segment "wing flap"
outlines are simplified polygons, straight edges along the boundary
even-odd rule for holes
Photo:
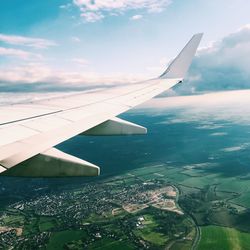
[[[148,133],[146,128],[136,124],[123,120],[119,118],[113,118],[88,130],[81,134],[82,135],[101,136],[120,135],[139,135]]]
[[[52,148],[48,150],[21,163],[7,170],[3,168],[1,175],[8,176],[36,177],[63,177],[86,176],[95,176],[99,175],[100,171],[99,167],[93,164],[78,158],[65,153],[55,148]]]

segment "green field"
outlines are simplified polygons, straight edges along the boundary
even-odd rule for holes
[[[216,194],[222,199],[233,198],[234,193],[240,196],[232,200],[232,202],[245,207],[250,207],[250,198],[249,194],[250,188],[250,179],[241,179],[237,177],[225,177],[220,175],[216,173],[212,174],[204,170],[196,169],[196,168],[185,170],[183,172],[183,168],[170,168],[165,166],[157,167],[157,174],[161,174],[165,180],[167,179],[171,182],[181,185],[190,189],[202,189],[209,185],[217,185]],[[134,170],[133,173],[137,175],[141,178],[148,179],[152,178],[152,174],[146,171],[146,167],[138,170]],[[161,177],[157,176],[158,180]]]
[[[221,181],[221,185],[219,187],[220,190],[223,191],[228,191],[239,192],[239,193],[243,192],[247,192],[249,191],[249,187],[250,181],[248,180],[241,179],[233,177],[231,178],[223,178]]]
[[[223,227],[215,226],[204,226],[206,227],[201,227],[201,238],[200,242],[198,246],[198,250],[204,250],[208,249],[209,250],[245,250],[249,249],[250,243],[250,234],[241,232],[235,229]]]
[[[52,218],[48,217],[40,217],[39,224],[39,229],[41,232],[46,231],[48,231],[57,226],[56,220]]]
[[[20,215],[8,215],[10,216],[6,216],[2,218],[2,222],[10,226],[13,226],[11,225],[16,226],[21,225],[23,224],[25,219],[24,216]]]
[[[93,249],[100,250],[104,249],[111,250],[132,250],[134,249],[133,246],[126,241],[113,241],[109,239],[105,239],[98,241],[89,246],[89,249]]]
[[[248,208],[250,207],[250,198],[249,191],[245,193],[243,193],[240,195],[241,196],[233,200],[232,201],[240,205],[244,206]]]
[[[145,221],[143,223],[143,227],[138,229],[134,230],[135,235],[145,240],[146,241],[153,243],[151,244],[159,245],[159,246],[163,245],[167,242],[168,238],[167,236],[163,234],[156,231],[159,226],[155,221],[152,215],[144,215],[144,216]]]
[[[52,233],[52,235],[49,241],[47,248],[49,250],[59,250],[64,249],[64,244],[68,243],[72,241],[80,240],[83,236],[84,238],[84,232],[79,230],[66,230],[64,231]]]

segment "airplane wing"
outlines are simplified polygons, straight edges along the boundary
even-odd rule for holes
[[[99,175],[100,171],[99,167],[88,162],[70,155],[58,150],[54,146],[77,135],[121,135],[144,134],[147,132],[146,128],[117,118],[118,115],[138,105],[171,88],[182,80],[190,65],[202,37],[202,34],[195,34],[165,72],[160,77],[124,87],[118,87],[110,89],[85,93],[80,92],[69,96],[38,101],[36,102],[18,104],[0,107],[0,175],[12,176],[49,177],[72,176],[94,176]]]

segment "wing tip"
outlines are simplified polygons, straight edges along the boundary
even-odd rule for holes
[[[193,35],[196,36],[201,36],[201,38],[204,34],[204,32],[200,32]]]
[[[183,79],[186,73],[189,68],[193,58],[194,57],[201,40],[204,34],[205,33],[200,32],[193,35],[192,37],[178,55],[172,62],[169,66],[159,78],[178,78]]]

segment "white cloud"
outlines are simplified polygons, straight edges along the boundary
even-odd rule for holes
[[[8,68],[4,68],[0,70],[0,82],[13,83],[31,83],[39,81],[44,79],[51,74],[51,70],[47,67],[46,66],[39,63],[27,63],[22,65],[14,67]]]
[[[222,149],[221,151],[226,152],[232,152],[239,151],[245,148],[244,146],[234,146],[236,147],[231,147]]]
[[[87,22],[93,22],[101,19],[104,18],[107,13],[120,14],[128,10],[146,10],[149,12],[160,12],[164,10],[170,3],[171,5],[171,0],[94,0],[96,1],[88,0],[73,0],[73,2],[76,6],[80,8],[81,14],[82,12],[81,16],[84,17]]]
[[[236,146],[230,147],[229,147],[221,149],[221,151],[226,152],[232,152],[244,150],[248,148],[249,148],[250,143],[249,145],[249,143],[244,143]]]
[[[22,36],[11,35],[1,34],[0,32],[0,42],[3,42],[8,44],[15,45],[31,47],[39,49],[42,49],[57,45],[54,41],[45,39],[38,38],[34,38]]]
[[[219,136],[225,136],[229,134],[226,132],[214,132],[216,133],[211,133],[210,136],[216,136],[214,137]]]
[[[236,124],[245,125],[249,125],[250,123],[250,101],[250,90],[235,90],[233,91],[219,92],[199,95],[189,96],[179,96],[164,98],[156,98],[142,105],[140,109],[144,110],[145,109],[152,110],[153,114],[157,115],[157,113],[162,114],[167,112],[167,110],[177,110],[175,119],[168,120],[167,123],[171,122],[172,123],[199,122],[200,126],[196,129],[204,128],[209,129],[220,129],[226,124],[222,123],[229,121]]]
[[[104,15],[100,13],[102,12],[82,12],[81,15],[81,17],[84,17],[85,21],[88,22],[95,22],[104,18]]]
[[[119,73],[111,73],[105,75],[90,71],[84,71],[80,73],[72,71],[55,70],[51,68],[47,65],[40,63],[26,63],[19,66],[0,69],[0,85],[2,91],[8,91],[14,86],[20,90],[25,92],[25,86],[29,83],[29,90],[33,89],[35,90],[39,85],[39,88],[43,86],[46,88],[56,90],[65,87],[73,89],[76,88],[84,88],[82,89],[91,88],[97,86],[101,86],[105,87],[112,86],[118,84],[126,84],[133,83],[137,81],[141,81],[146,76],[142,75],[131,75]],[[79,58],[77,58],[77,62],[82,62]]]
[[[80,38],[76,36],[72,36],[71,39],[72,41],[77,43],[81,42],[81,39]]]
[[[33,59],[42,59],[42,56],[39,54],[33,53],[26,51],[18,49],[8,48],[0,47],[0,55],[3,56],[10,57],[14,57],[19,58],[24,60]]]
[[[89,63],[89,61],[83,58],[73,58],[71,61],[81,66],[87,66]]]
[[[69,3],[68,4],[62,5],[59,6],[60,9],[68,9],[73,5]]]
[[[186,93],[205,91],[227,90],[238,89],[243,89],[250,88],[250,25],[245,25],[235,32],[226,36],[219,41],[210,42],[207,47],[204,47],[199,50],[196,57],[193,62],[186,80],[182,85],[178,87],[176,91],[181,94]]]
[[[130,18],[132,20],[138,20],[143,18],[143,16],[141,15],[135,15]]]

